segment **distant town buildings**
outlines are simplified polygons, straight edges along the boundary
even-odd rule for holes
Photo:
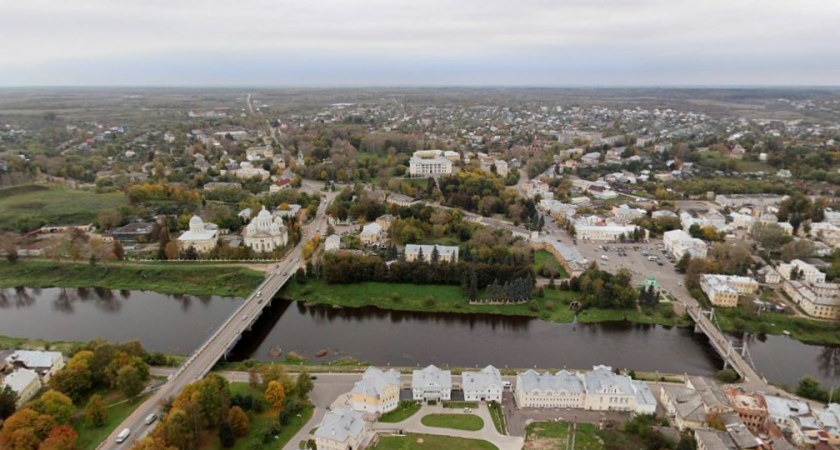
[[[686,253],[693,258],[706,258],[708,249],[706,243],[699,239],[692,237],[682,230],[673,230],[663,233],[663,243],[666,249],[675,259],[680,260]]]

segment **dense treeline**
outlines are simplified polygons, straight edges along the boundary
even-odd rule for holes
[[[622,309],[634,308],[640,292],[631,283],[631,275],[627,269],[620,269],[616,275],[599,269],[594,265],[579,277],[573,277],[569,282],[569,288],[573,291],[582,293],[581,306],[585,308]]]
[[[534,278],[530,266],[525,264],[510,265],[477,263],[461,261],[454,263],[443,262],[429,263],[416,261],[410,262],[399,261],[386,264],[381,258],[373,256],[361,256],[349,254],[328,254],[323,257],[319,271],[323,280],[332,284],[347,284],[372,281],[396,283],[461,285],[464,278],[474,272],[478,288],[484,288],[495,281],[503,283],[521,278]]]

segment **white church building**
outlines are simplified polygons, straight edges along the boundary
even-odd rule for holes
[[[248,224],[243,233],[244,244],[254,250],[260,252],[269,252],[286,245],[288,241],[288,231],[280,216],[273,218],[270,212],[263,207],[259,214]]]
[[[191,218],[189,222],[189,230],[183,233],[177,240],[180,249],[185,252],[190,246],[200,253],[208,252],[216,247],[219,232],[217,225],[210,223],[206,223],[197,215]]]

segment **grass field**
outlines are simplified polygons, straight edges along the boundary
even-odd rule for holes
[[[722,329],[727,332],[738,331],[746,331],[751,333],[781,335],[784,331],[788,331],[792,337],[802,342],[823,345],[840,345],[840,323],[819,321],[806,318],[771,312],[763,312],[760,316],[750,312],[743,306],[731,309],[721,308],[716,309],[716,318]]]
[[[68,355],[77,347],[83,344],[78,342],[48,341],[37,339],[19,338],[0,335],[0,350],[10,349],[33,350],[45,350],[58,351]]]
[[[96,428],[89,426],[83,419],[84,409],[87,404],[87,400],[79,405],[77,405],[77,412],[80,416],[81,420],[77,421],[73,426],[78,435],[75,446],[76,450],[93,450],[115,430],[118,425],[146,400],[148,395],[144,396],[132,403],[126,402],[124,398],[119,393],[115,392],[99,392],[107,405],[107,419],[104,426]],[[141,430],[133,430],[137,432]]]
[[[27,261],[14,264],[3,261],[0,265],[0,289],[20,286],[45,288],[50,287],[101,287],[113,289],[128,289],[145,290],[163,293],[202,295],[245,296],[263,280],[263,274],[257,271],[236,267],[199,267],[151,265],[138,266],[111,264],[107,266],[83,264],[59,263],[40,261]]]
[[[420,410],[421,406],[418,402],[410,401],[401,401],[397,409],[382,415],[379,420],[380,422],[387,423],[396,423],[404,421],[412,416]]]
[[[563,266],[559,264],[554,256],[549,252],[545,250],[539,250],[534,253],[534,261],[533,268],[535,273],[539,274],[546,264],[548,264],[553,261],[554,265],[557,269],[559,273],[558,279],[569,278],[569,275]]]
[[[564,448],[567,434],[570,423],[566,422],[535,422],[528,425],[526,429],[526,449],[529,442],[536,448]],[[596,429],[595,425],[586,423],[577,423],[576,450],[600,450],[604,448],[603,442],[596,434]]]
[[[430,427],[443,428],[467,431],[480,431],[484,426],[484,421],[481,417],[471,414],[433,414],[422,417],[421,422],[424,425]]]
[[[260,431],[272,421],[277,419],[278,411],[268,408],[261,414],[248,413],[251,427],[249,434],[237,439],[232,449],[237,450],[263,450],[283,448],[291,439],[310,419],[314,411],[313,406],[307,406],[299,413],[301,417],[293,416],[286,425],[282,427],[277,439],[273,439],[264,445],[259,438]],[[231,394],[253,395],[259,398],[263,398],[263,392],[258,389],[252,389],[248,383],[230,383]],[[218,433],[213,433],[198,449],[203,450],[220,450],[224,448],[218,437]]]
[[[376,450],[499,450],[496,446],[487,441],[472,439],[458,438],[445,436],[418,434],[409,434],[405,436],[383,437],[380,440]]]
[[[114,210],[129,203],[122,193],[99,194],[91,191],[56,189],[38,185],[30,185],[0,189],[0,230],[5,230],[21,232],[31,231],[49,223],[58,224],[83,224],[95,222],[100,212]]]
[[[373,282],[343,285],[330,285],[319,281],[309,280],[303,285],[291,280],[278,295],[283,298],[321,304],[338,305],[348,307],[374,306],[383,309],[429,312],[480,313],[535,317],[543,320],[570,324],[574,319],[575,315],[568,305],[580,297],[575,292],[545,289],[543,298],[535,298],[540,306],[535,312],[528,304],[494,305],[470,304],[462,295],[458,286],[398,284],[380,283]],[[578,317],[579,322],[595,322],[629,320],[635,322],[668,325],[675,325],[675,318],[666,312],[671,306],[663,303],[658,309],[648,314],[634,310],[609,310],[589,309],[582,312]],[[428,303],[429,296],[433,299],[433,303]]]

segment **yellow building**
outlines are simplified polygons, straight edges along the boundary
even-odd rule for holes
[[[16,406],[19,408],[37,395],[41,388],[41,384],[39,376],[35,371],[27,369],[19,368],[6,377],[0,384],[0,389],[4,389],[8,386],[17,396]]]
[[[738,306],[739,292],[727,283],[722,276],[706,274],[701,277],[700,288],[707,295],[712,305],[722,307],[734,307]]]
[[[385,413],[396,409],[399,403],[400,381],[400,374],[392,369],[386,372],[374,367],[369,367],[363,376],[362,380],[356,383],[350,393],[350,403],[353,410],[374,413]]]

